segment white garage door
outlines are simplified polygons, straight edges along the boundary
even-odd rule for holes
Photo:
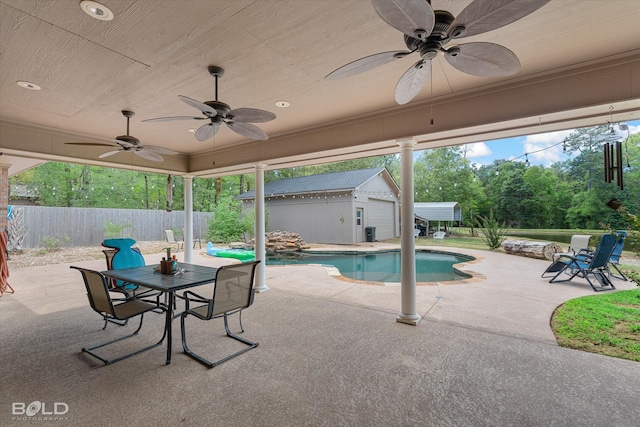
[[[376,227],[376,240],[383,240],[396,237],[394,232],[395,228],[395,203],[391,201],[373,200],[369,198],[367,221],[366,226],[371,226]]]

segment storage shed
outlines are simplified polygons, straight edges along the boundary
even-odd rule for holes
[[[459,224],[462,220],[462,215],[461,208],[458,202],[423,202],[414,204],[414,214],[417,222],[426,222],[425,230],[429,230],[429,223],[437,221],[439,230],[441,222],[457,221]],[[422,229],[424,227],[417,227]]]
[[[398,237],[400,232],[399,219],[399,187],[385,168],[373,168],[360,170],[323,174],[278,180],[265,183],[264,189],[265,207],[267,214],[267,231],[283,230],[299,233],[306,242],[315,243],[350,244]],[[252,209],[255,198],[255,191],[251,190],[236,197],[242,201],[244,209]]]

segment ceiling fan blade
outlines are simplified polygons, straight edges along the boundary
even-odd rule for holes
[[[226,117],[235,121],[255,123],[266,122],[276,119],[276,114],[263,110],[251,108],[240,108],[232,110],[227,113]]]
[[[421,59],[408,69],[398,82],[395,91],[395,96],[396,102],[400,105],[406,104],[414,98],[418,94],[430,77],[432,65],[430,60],[425,60]]]
[[[198,141],[203,142],[213,137],[218,131],[220,126],[220,122],[214,122],[202,126],[196,131],[195,136]]]
[[[471,36],[479,34],[493,30],[511,23],[537,10],[549,2],[551,0],[475,0],[464,9],[456,18],[450,27],[449,34],[452,38],[457,38]]]
[[[208,118],[209,117],[204,117],[182,116],[173,116],[171,117],[164,117],[149,119],[142,120],[141,122],[160,122],[165,121],[184,120],[203,120]]]
[[[66,145],[72,145],[91,146],[99,146],[112,147],[119,146],[116,144],[99,143],[79,142],[67,142]]]
[[[178,95],[178,98],[187,104],[197,109],[202,112],[209,117],[213,117],[217,115],[217,111],[212,107],[208,105],[188,97],[180,95]]]
[[[139,147],[145,150],[160,154],[172,155],[179,154],[178,152],[168,149],[161,147],[149,145],[146,145]]]
[[[445,58],[452,66],[460,71],[473,75],[487,77],[500,77],[509,76],[517,73],[520,68],[520,63],[515,53],[503,46],[491,43],[481,42],[463,44],[448,49],[445,54]]]
[[[139,156],[145,159],[153,161],[160,162],[164,161],[163,157],[156,153],[152,151],[145,150],[140,147],[136,151],[135,149],[134,153]]]
[[[324,80],[331,80],[346,77],[364,72],[385,64],[394,61],[394,60],[403,58],[413,52],[407,51],[389,51],[371,55],[366,57],[361,58],[338,68],[326,76]]]
[[[258,140],[267,140],[268,136],[263,130],[256,126],[249,123],[239,122],[230,122],[226,123],[229,128],[235,132],[245,137]]]
[[[424,40],[431,34],[435,23],[435,16],[433,10],[427,1],[423,0],[373,0],[373,6],[378,15],[387,23],[408,36]]]
[[[112,151],[106,152],[98,156],[98,158],[105,158],[116,154],[124,150],[116,150]]]

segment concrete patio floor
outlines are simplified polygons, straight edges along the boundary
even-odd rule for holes
[[[478,258],[460,267],[476,277],[459,284],[440,283],[417,286],[417,308],[423,319],[417,327],[395,322],[400,306],[400,287],[356,283],[334,278],[321,266],[269,266],[266,270],[268,292],[257,294],[254,305],[242,315],[247,337],[260,343],[258,348],[210,370],[182,354],[179,338],[179,322],[174,322],[173,364],[164,365],[164,346],[106,367],[80,351],[81,347],[124,334],[133,328],[111,325],[103,332],[101,319],[89,307],[79,273],[65,264],[11,270],[10,282],[17,292],[0,298],[0,351],[1,425],[43,424],[45,420],[24,420],[25,415],[12,414],[21,403],[43,402],[49,412],[56,402],[66,404],[67,413],[44,416],[62,418],[54,425],[223,426],[470,426],[498,425],[539,426],[559,425],[620,426],[640,425],[640,363],[558,347],[548,322],[555,308],[566,300],[595,293],[583,279],[554,285],[539,276],[549,262],[504,254],[463,249],[458,251]],[[222,321],[201,322],[189,322],[189,341],[194,350],[212,358],[229,351],[234,343],[224,336]],[[164,316],[149,314],[140,336],[124,342],[116,351],[139,347],[160,338]],[[233,261],[209,257],[198,251],[193,263],[216,266]],[[74,263],[87,268],[104,269],[104,260]],[[635,288],[633,283],[614,280],[618,290]],[[149,264],[156,263],[161,255],[145,256]]]

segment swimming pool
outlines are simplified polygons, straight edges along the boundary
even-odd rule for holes
[[[283,253],[268,255],[266,261],[266,265],[316,264],[335,266],[343,276],[356,280],[379,282],[401,282],[401,265],[400,250],[387,250],[372,252],[301,252]],[[452,265],[463,262],[473,260],[473,257],[459,254],[424,250],[416,250],[416,282],[450,281],[466,279],[472,277],[454,269]]]

